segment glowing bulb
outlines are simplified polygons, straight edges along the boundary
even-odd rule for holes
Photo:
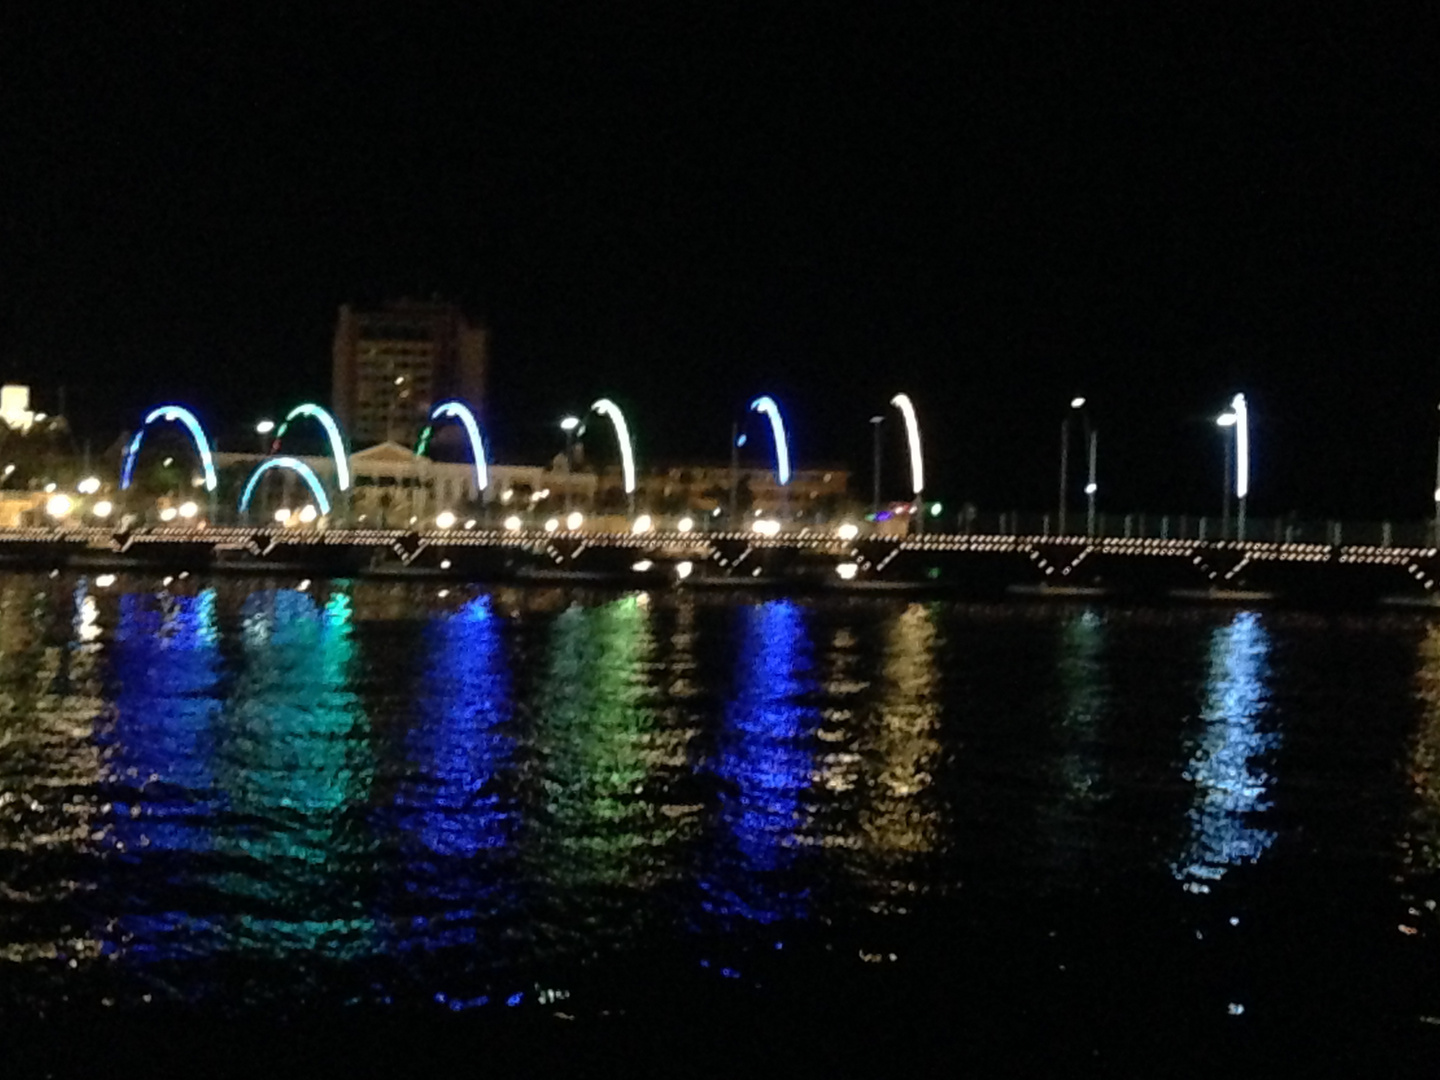
[[[565,520],[566,528],[572,531],[580,528],[584,521],[584,515],[579,511],[573,511],[567,515]]]
[[[273,515],[276,522],[283,525],[287,523],[292,513],[290,509],[282,507],[276,510]]]
[[[858,571],[858,564],[851,562],[840,563],[836,567],[836,572],[841,579],[848,581],[854,579]]]
[[[652,568],[653,562],[648,559],[643,559],[633,563],[631,569],[636,572],[647,572]]]
[[[198,512],[198,506],[192,501],[187,501],[178,508],[179,516],[188,520],[195,517]]]
[[[560,426],[564,431],[569,432],[575,431],[580,426],[580,421],[578,417],[572,416],[567,416],[560,421]]]
[[[77,492],[88,495],[97,493],[100,490],[101,482],[98,477],[91,476],[81,480],[77,486]]]
[[[847,522],[839,526],[835,534],[842,540],[853,540],[859,535],[859,529],[857,525],[853,523]]]
[[[692,518],[687,516],[680,519],[677,524],[678,531],[682,533],[687,533],[693,530],[695,524]]]
[[[314,522],[318,516],[318,512],[316,508],[313,504],[306,504],[299,512],[299,519],[302,523],[309,524]]]
[[[449,510],[445,510],[436,516],[435,522],[436,526],[441,529],[450,529],[455,525],[457,519],[455,514]]]
[[[647,514],[641,514],[635,520],[632,525],[632,534],[644,534],[653,531],[653,522],[651,516]]]
[[[1084,492],[1087,495],[1095,495],[1098,489],[1097,484],[1092,482],[1085,485]]]
[[[54,493],[57,489],[57,484],[54,482],[49,482],[44,487],[44,491],[47,493]]]
[[[1233,426],[1237,423],[1238,417],[1234,412],[1227,412],[1217,417],[1215,422],[1218,426],[1225,427],[1229,427]]]
[[[257,423],[255,429],[257,433],[262,435],[271,433],[275,427],[274,421],[269,419],[264,419]]]
[[[60,518],[68,514],[72,506],[72,500],[66,495],[62,493],[55,493],[47,500],[46,511],[51,517]]]
[[[781,531],[781,525],[779,521],[775,519],[762,519],[755,520],[752,525],[752,530],[757,534],[769,537],[775,536]]]
[[[115,584],[116,578],[116,574],[100,574],[95,580],[96,586],[100,588],[107,588]]]
[[[168,522],[174,521],[177,516],[177,510],[173,507],[166,507],[161,510],[160,515],[161,521]]]
[[[520,517],[515,515],[506,517],[503,523],[505,530],[513,532],[518,531],[522,528],[522,521]]]
[[[687,560],[676,563],[675,570],[677,577],[681,580],[687,579],[691,574],[693,570],[693,566],[692,562]]]
[[[113,506],[111,502],[107,500],[101,500],[93,505],[92,512],[95,516],[103,519],[109,516],[113,510]]]
[[[544,523],[544,528],[547,533],[554,533],[559,527],[559,522],[557,518],[550,518]]]
[[[1082,396],[1075,396],[1070,403],[1072,409],[1078,409],[1083,408],[1086,403],[1086,398]]]

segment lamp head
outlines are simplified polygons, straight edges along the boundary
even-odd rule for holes
[[[574,432],[580,425],[580,421],[578,417],[572,416],[566,416],[561,420],[560,425],[561,429],[567,432]]]
[[[1084,407],[1086,403],[1086,398],[1082,396],[1077,396],[1071,399],[1070,406],[1073,409],[1080,409]]]

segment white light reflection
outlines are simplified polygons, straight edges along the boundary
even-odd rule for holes
[[[1275,832],[1253,826],[1253,817],[1271,806],[1265,797],[1269,777],[1258,760],[1278,743],[1278,734],[1260,728],[1268,705],[1267,686],[1270,640],[1258,613],[1239,612],[1230,625],[1213,632],[1206,702],[1202,716],[1207,726],[1183,776],[1197,785],[1197,799],[1189,814],[1194,836],[1182,860],[1171,871],[1190,891],[1208,892],[1207,882],[1219,880],[1230,867],[1257,860],[1275,839]]]

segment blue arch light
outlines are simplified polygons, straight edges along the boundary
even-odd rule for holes
[[[779,407],[775,400],[768,395],[761,395],[751,402],[750,409],[768,416],[772,431],[776,457],[776,473],[778,483],[783,486],[788,484],[791,478],[791,468],[789,448],[785,428]]]
[[[247,511],[254,491],[262,475],[271,469],[280,468],[295,472],[306,482],[315,498],[321,514],[330,514],[331,505],[324,491],[323,485],[312,469],[300,460],[292,457],[283,456],[267,459],[261,462],[251,474],[243,491],[239,504],[239,510],[242,514]]]
[[[470,442],[475,472],[477,488],[482,491],[488,488],[488,465],[481,433],[473,409],[462,400],[452,399],[436,404],[430,415],[432,427],[427,427],[421,437],[417,451],[419,455],[426,454],[434,420],[450,418],[458,420],[464,429]]]
[[[342,435],[337,422],[329,412],[321,406],[311,403],[306,403],[295,407],[287,415],[277,431],[273,446],[277,449],[292,420],[303,418],[313,418],[319,422],[327,434],[336,469],[336,480],[338,489],[342,491],[349,490],[350,480],[348,457]]]
[[[210,444],[203,427],[193,413],[184,407],[172,404],[156,407],[145,418],[140,429],[135,435],[126,451],[121,478],[121,489],[128,489],[133,479],[134,467],[143,438],[150,425],[158,421],[177,422],[187,429],[199,454],[204,474],[204,485],[208,491],[216,491],[217,478]]]

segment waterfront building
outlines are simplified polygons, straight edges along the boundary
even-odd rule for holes
[[[488,330],[472,321],[453,303],[404,299],[387,303],[378,310],[360,310],[347,304],[340,307],[334,341],[332,375],[332,412],[357,446],[389,442],[414,445],[434,404],[451,397],[462,398],[477,409],[482,405],[488,352]]]

